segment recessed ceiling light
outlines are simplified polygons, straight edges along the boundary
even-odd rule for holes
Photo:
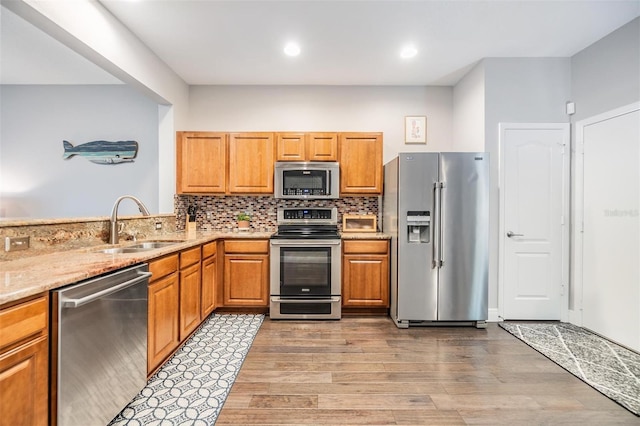
[[[298,44],[294,42],[290,42],[285,45],[284,49],[284,53],[288,56],[297,56],[300,54],[301,50]]]
[[[407,46],[403,48],[402,49],[400,53],[401,58],[406,59],[408,59],[416,56],[417,54],[417,49],[413,46]]]

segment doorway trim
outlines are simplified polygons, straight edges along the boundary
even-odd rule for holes
[[[571,262],[572,278],[571,283],[573,307],[569,312],[568,322],[581,327],[583,323],[582,311],[583,307],[583,284],[584,216],[584,132],[586,127],[604,121],[608,120],[640,110],[640,102],[635,102],[576,122],[575,127],[576,136],[574,153],[575,157],[575,176],[572,183],[572,188],[574,192],[574,214],[572,228],[572,257]]]
[[[570,249],[570,187],[570,123],[499,123],[499,228],[498,245],[499,249],[498,270],[498,320],[503,321],[504,316],[505,274],[505,246],[504,239],[506,234],[505,221],[505,152],[505,131],[510,130],[564,130],[564,140],[562,166],[562,212],[561,223],[562,227],[561,242],[561,268],[562,272],[561,283],[561,308],[560,317],[561,321],[566,322],[569,316],[569,283]]]

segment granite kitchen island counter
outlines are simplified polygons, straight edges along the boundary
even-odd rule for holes
[[[105,248],[130,246],[136,243],[131,241],[116,245],[93,245],[87,248],[54,252],[38,255],[27,256],[17,259],[0,262],[0,306],[11,302],[47,291],[55,289],[132,265],[144,262],[172,253],[220,239],[269,239],[271,232],[230,232],[226,233],[214,232],[198,232],[194,235],[183,232],[175,232],[154,236],[154,240],[177,241],[174,245],[133,253],[104,253],[97,251]]]

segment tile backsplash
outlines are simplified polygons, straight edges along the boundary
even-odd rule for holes
[[[324,207],[336,207],[338,211],[339,228],[342,227],[342,214],[371,215],[379,216],[379,197],[348,197],[331,200],[290,200],[276,199],[272,196],[210,196],[188,195],[175,195],[176,229],[181,230],[185,228],[187,208],[191,205],[196,207],[196,217],[197,229],[208,231],[228,230],[237,228],[236,215],[241,212],[245,212],[252,216],[250,227],[258,231],[272,232],[276,231],[276,212],[278,208],[299,207],[319,208]],[[381,223],[380,217],[377,223]]]

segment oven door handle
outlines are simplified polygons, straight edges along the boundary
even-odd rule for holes
[[[340,302],[340,297],[336,297],[312,299],[284,299],[280,297],[271,297],[271,301],[274,302],[286,304],[287,303],[312,303],[333,302]]]
[[[287,239],[272,239],[270,241],[271,245],[278,246],[296,246],[303,245],[301,246],[334,245],[341,245],[341,239],[331,240],[322,240],[308,239],[303,241],[296,239],[297,240]]]

